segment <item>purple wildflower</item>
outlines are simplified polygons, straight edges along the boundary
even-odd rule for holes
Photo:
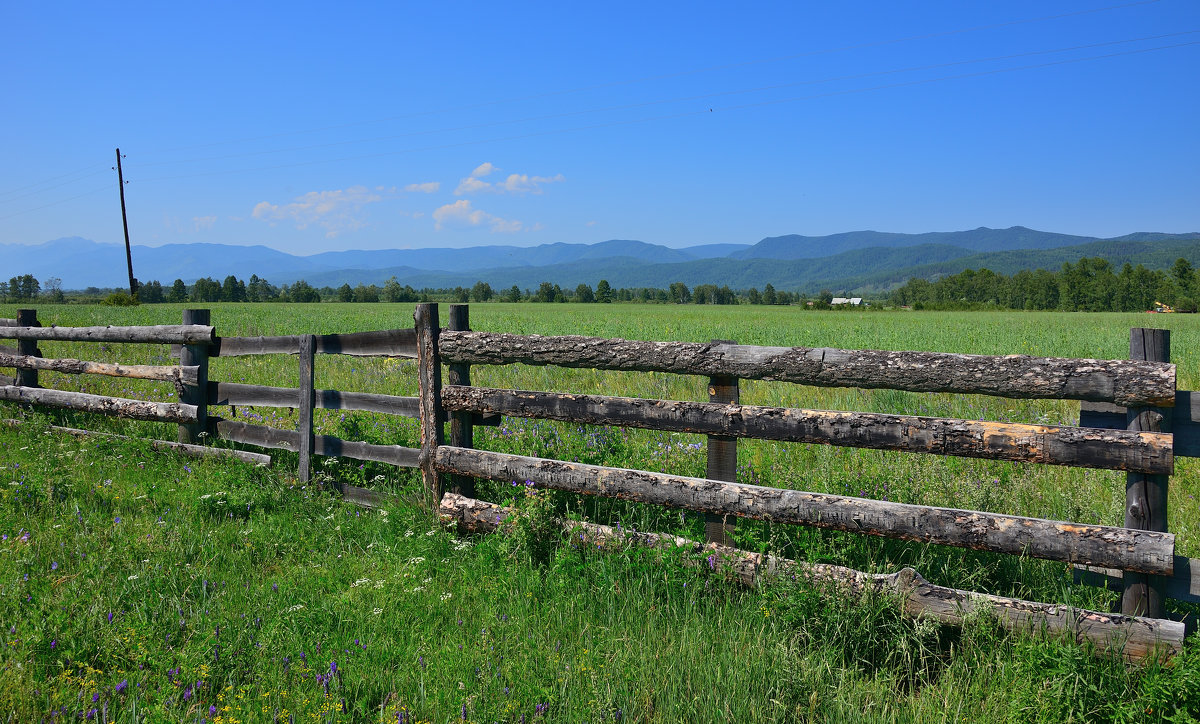
[[[58,562],[54,561],[51,566],[51,570],[57,570],[58,566]]]

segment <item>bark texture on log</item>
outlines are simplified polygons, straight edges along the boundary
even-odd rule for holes
[[[206,325],[152,325],[128,327],[106,326],[80,327],[28,327],[0,328],[0,338],[9,338],[54,341],[70,341],[187,344],[207,344],[213,340],[213,327]]]
[[[746,586],[756,586],[769,576],[799,575],[815,583],[833,584],[855,593],[868,589],[892,591],[899,596],[906,616],[931,619],[958,626],[976,609],[988,611],[1008,630],[1038,634],[1044,629],[1079,642],[1090,641],[1099,653],[1119,653],[1133,661],[1156,653],[1170,656],[1180,652],[1185,632],[1183,623],[1154,619],[1129,617],[954,589],[932,584],[910,567],[891,574],[870,574],[837,565],[798,562],[767,554],[753,553],[715,543],[702,543],[670,535],[635,531],[579,521],[559,521],[565,531],[582,533],[585,544],[633,546],[663,549],[682,548],[694,556],[685,563],[719,570]],[[494,532],[511,509],[447,492],[440,503],[439,512],[466,532]]]
[[[353,411],[370,411],[412,418],[418,418],[418,398],[369,393],[347,392],[336,390],[315,390],[315,403],[317,408]],[[298,407],[299,393],[298,388],[286,388],[210,381],[208,387],[208,401],[209,405],[252,406],[294,408]]]
[[[339,354],[353,356],[381,356],[415,358],[417,353],[414,329],[399,329],[355,333],[316,335],[316,352],[323,354]],[[264,354],[298,354],[301,334],[264,337],[219,337],[214,342],[210,354],[214,356],[227,357]]]
[[[197,380],[197,367],[140,365],[128,365],[88,361],[66,358],[53,359],[23,355],[10,355],[0,351],[0,367],[9,367],[52,371],[69,374],[93,374],[117,377],[171,382],[177,385],[190,384],[194,385]]]
[[[163,403],[41,388],[31,388],[11,385],[0,387],[0,400],[39,405],[139,420],[184,423],[196,421],[196,406],[180,403]]]
[[[1141,361],[1047,358],[1022,355],[992,356],[921,352],[769,347],[704,343],[656,342],[574,336],[548,336],[446,331],[440,339],[440,352],[447,362],[473,364],[503,364],[516,363],[614,370],[649,371],[781,381],[828,387],[886,388],[912,391],[973,393],[1018,398],[1072,399],[1166,406],[1173,404],[1175,392],[1175,365]]]
[[[329,457],[345,457],[359,460],[380,462],[400,467],[418,467],[419,450],[400,446],[376,445],[362,442],[350,441],[327,435],[315,435],[313,453]],[[269,448],[297,451],[300,444],[300,433],[294,430],[285,430],[210,417],[210,426],[217,437],[235,442]]]
[[[173,451],[191,457],[211,457],[232,458],[260,466],[269,466],[272,460],[269,455],[238,450],[158,440],[148,440],[149,444],[155,449]],[[48,426],[50,430],[79,437],[89,436],[128,440],[147,441],[143,438],[137,438],[111,433],[57,426]],[[12,426],[18,426],[24,423],[20,420],[6,419],[0,422]]]
[[[532,480],[536,485],[583,494],[609,497],[709,513],[716,513],[1003,553],[1170,575],[1173,564],[1174,534],[1054,521],[1016,516],[906,504],[732,483],[443,446],[436,451],[437,468],[443,472],[464,474],[498,480]]]
[[[442,390],[442,404],[448,409],[599,425],[612,425],[701,434],[813,443],[1048,464],[1168,474],[1173,471],[1172,438],[1171,434],[1048,426],[871,413],[845,412],[507,390],[446,385]]]
[[[438,343],[439,336],[438,307],[432,303],[422,303],[415,307],[414,318],[417,341],[421,456],[420,465],[424,487],[429,498],[427,502],[430,508],[436,506],[443,492],[441,479],[435,464],[434,455],[438,447],[444,443],[443,423],[445,414],[441,406],[441,364]]]

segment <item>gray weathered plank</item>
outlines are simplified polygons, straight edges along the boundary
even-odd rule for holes
[[[418,418],[418,398],[369,393],[349,392],[334,390],[315,390],[315,403],[317,408],[351,411],[368,411],[413,418]],[[299,389],[210,381],[208,399],[210,405],[252,406],[298,408]]]
[[[15,384],[27,387],[39,387],[38,374],[37,369],[26,369],[16,368]],[[17,315],[18,329],[42,327],[36,316],[36,310],[30,309],[17,309]],[[17,339],[17,354],[24,356],[37,357],[43,356],[35,339]]]
[[[210,343],[213,338],[213,327],[205,325],[151,325],[145,326],[41,327],[22,327],[0,328],[0,338],[53,341],[123,342],[134,343],[197,344]]]
[[[196,406],[180,403],[165,403],[104,396],[76,392],[8,385],[0,387],[0,400],[39,405],[139,420],[183,423],[195,421],[196,417]]]
[[[953,625],[961,625],[975,608],[987,610],[1005,629],[1037,635],[1045,631],[1057,636],[1067,636],[1078,642],[1091,641],[1098,655],[1117,653],[1133,661],[1157,653],[1171,656],[1181,651],[1185,630],[1183,623],[1157,619],[1128,617],[936,586],[909,567],[891,574],[869,574],[845,567],[794,561],[767,554],[753,553],[711,542],[705,544],[671,535],[635,531],[579,521],[559,521],[564,530],[583,535],[583,544],[602,547],[607,545],[670,549],[680,548],[692,554],[680,559],[684,564],[719,571],[748,586],[757,586],[764,577],[798,574],[817,584],[831,583],[853,593],[868,590],[890,590],[900,595],[905,615],[916,618],[926,617]],[[468,531],[493,532],[512,509],[446,492],[439,507],[439,513]]]
[[[0,327],[12,327],[21,326],[16,319],[8,318],[0,318]]]
[[[1174,438],[1173,453],[1175,457],[1200,457],[1200,393],[1181,390],[1176,392],[1175,404],[1171,411],[1171,427],[1170,431]],[[1126,430],[1127,422],[1127,408],[1109,403],[1087,402],[1081,402],[1080,419],[1080,427]]]
[[[416,358],[415,332],[412,328],[340,334],[317,335],[316,353],[325,354],[338,354],[354,356],[379,356]],[[212,356],[228,357],[261,354],[298,354],[300,335],[262,337],[222,337],[214,340]]]
[[[1191,603],[1200,603],[1200,560],[1181,556],[1175,556],[1172,575],[1164,578],[1163,597]],[[1075,565],[1073,569],[1075,582],[1119,591],[1123,590],[1123,572],[1117,569],[1093,566]]]
[[[1155,573],[1170,574],[1173,563],[1174,535],[1162,532],[1135,531],[1122,528],[1062,522],[982,512],[924,506],[789,490],[614,468],[444,446],[437,449],[436,460],[438,470],[498,480],[532,480],[535,484],[555,489],[709,513],[724,514],[1003,553]]]
[[[1060,359],[1020,355],[992,356],[919,352],[770,347],[701,343],[633,341],[579,336],[541,336],[447,330],[439,340],[441,357],[449,363],[553,365],[610,370],[651,371],[783,381],[817,386],[902,389],[911,391],[972,393],[1019,398],[1081,399],[1129,404],[1173,405],[1175,390],[1175,368],[1172,364],[1125,360]]]
[[[509,390],[446,385],[442,390],[442,404],[446,409],[602,425],[612,425],[701,434],[827,444],[1025,462],[1169,474],[1173,469],[1171,434],[1006,423],[872,413],[844,412]]]
[[[5,386],[12,385],[16,382],[14,378],[6,375],[0,374],[0,384]]]
[[[329,457],[346,457],[359,460],[379,462],[401,467],[418,467],[419,450],[400,446],[378,445],[355,441],[349,441],[329,435],[315,435],[313,453]],[[299,433],[294,430],[286,430],[242,423],[213,417],[212,427],[217,437],[240,443],[269,448],[296,451],[299,445]]]
[[[395,497],[375,490],[347,484],[342,484],[341,489],[343,501],[366,508],[376,508],[395,502]]]

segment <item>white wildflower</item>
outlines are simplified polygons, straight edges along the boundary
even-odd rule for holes
[[[452,597],[452,593],[448,592],[441,595],[440,599],[441,601],[445,601],[451,599]]]
[[[371,583],[371,579],[367,578],[357,579],[352,585],[351,583],[351,588],[354,588],[363,585]]]
[[[138,578],[138,576],[137,574],[133,574],[133,575],[128,576],[127,580],[134,580]]]
[[[379,608],[374,608],[372,613],[377,616],[383,613],[383,609]]]
[[[305,605],[301,604],[297,604],[289,608],[287,612],[295,612],[304,609]]]

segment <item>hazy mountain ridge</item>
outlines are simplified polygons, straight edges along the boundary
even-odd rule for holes
[[[1181,255],[1200,267],[1200,233],[1176,234],[1141,232],[1105,240],[1019,228],[999,229],[980,228],[968,231],[915,234],[862,231],[816,237],[789,235],[765,238],[755,244],[709,244],[677,249],[635,240],[613,240],[590,244],[557,243],[528,247],[494,245],[459,249],[344,250],[300,257],[263,246],[244,246],[204,243],[133,248],[135,275],[144,281],[155,279],[167,284],[179,277],[190,283],[201,276],[222,279],[231,273],[246,281],[252,273],[278,284],[304,279],[317,286],[381,284],[392,276],[415,287],[469,286],[482,279],[496,288],[535,288],[545,280],[569,289],[581,283],[595,285],[602,277],[616,287],[666,287],[671,283],[727,285],[736,289],[766,286],[811,293],[823,288],[856,292],[888,289],[916,276],[931,278],[982,266],[1007,275],[1024,268],[1055,268],[1084,256],[1103,256],[1119,266],[1127,261],[1164,269]],[[2,246],[6,276],[29,273],[41,279],[60,277],[65,288],[120,287],[127,283],[123,244],[104,244],[71,236],[37,245]]]

